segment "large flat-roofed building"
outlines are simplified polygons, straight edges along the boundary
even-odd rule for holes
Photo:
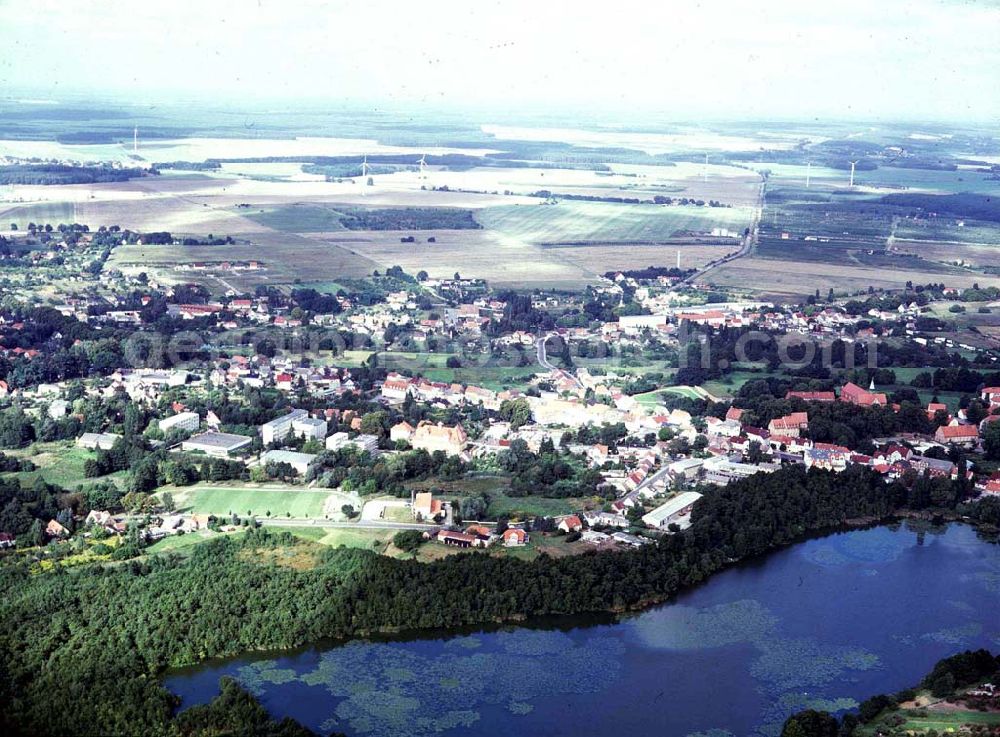
[[[270,463],[285,463],[289,465],[299,474],[304,474],[310,465],[317,456],[313,454],[281,450],[269,450],[262,454],[260,460],[262,465],[266,465]]]
[[[696,492],[683,492],[650,512],[643,516],[642,520],[647,526],[659,529],[667,527],[670,523],[677,523],[683,528],[689,524],[689,516],[692,507],[702,495]]]
[[[325,439],[327,433],[328,427],[326,420],[307,417],[293,420],[291,427],[293,434],[306,440],[321,440]]]
[[[171,430],[176,429],[187,431],[195,431],[199,428],[200,420],[198,413],[194,412],[182,412],[159,421],[158,426],[161,431],[165,433]]]
[[[264,444],[268,445],[276,441],[282,441],[286,439],[289,433],[293,431],[293,423],[297,420],[308,419],[308,412],[303,409],[294,409],[284,415],[261,425],[260,430]]]
[[[326,438],[325,446],[329,450],[337,450],[351,446],[355,447],[361,451],[367,451],[373,454],[378,453],[378,440],[377,436],[368,434],[361,434],[352,439],[346,432],[338,432]]]
[[[206,432],[192,437],[182,443],[182,451],[199,451],[211,456],[224,458],[230,456],[235,452],[251,445],[253,439],[246,436],[226,433],[212,432]]]

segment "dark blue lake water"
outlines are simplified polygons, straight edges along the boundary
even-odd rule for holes
[[[955,525],[935,533],[883,528],[849,532],[809,541],[725,572],[668,604],[612,624],[521,627],[431,638],[375,642],[362,641],[263,657],[240,658],[169,674],[164,683],[189,706],[215,697],[220,676],[232,675],[257,696],[274,716],[290,716],[320,732],[339,730],[350,735],[546,735],[617,734],[632,737],[716,737],[777,734],[786,715],[801,708],[846,709],[870,695],[911,686],[940,658],[969,647],[1000,647],[1000,547],[979,540],[971,528]]]

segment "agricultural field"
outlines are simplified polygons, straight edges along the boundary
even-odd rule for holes
[[[741,232],[750,222],[750,212],[745,208],[725,208],[562,201],[555,205],[511,206],[487,208],[476,213],[476,217],[483,226],[506,237],[533,244],[657,243],[676,237],[710,233],[714,227]]]
[[[586,274],[599,275],[612,271],[640,269],[652,266],[674,266],[679,261],[683,269],[700,268],[737,250],[739,245],[735,240],[729,244],[701,243],[699,239],[686,239],[681,243],[647,244],[612,244],[608,243],[566,246],[542,246],[544,257],[557,257],[567,264],[577,265]]]
[[[981,286],[1000,286],[1000,278],[971,272],[949,274],[946,278],[930,264],[927,269],[899,270],[873,265],[830,263],[814,260],[799,260],[791,254],[785,259],[743,258],[712,270],[704,280],[719,286],[744,289],[751,285],[760,296],[779,299],[808,296],[818,289],[825,294],[831,287],[839,294],[865,291],[870,286],[887,289],[902,289],[908,280],[918,284],[946,281],[949,286],[964,288],[977,283]]]
[[[272,206],[252,212],[248,217],[256,223],[268,229],[292,233],[321,232],[346,230],[341,223],[341,214],[332,208],[317,204],[298,203],[296,204]]]
[[[358,504],[356,497],[326,489],[307,489],[300,487],[251,486],[237,487],[198,485],[186,488],[161,488],[160,492],[169,491],[172,495],[177,509],[190,513],[202,515],[228,516],[234,513],[241,516],[252,515],[262,517],[327,518],[340,518],[342,504]]]
[[[277,286],[307,280],[347,278],[358,278],[370,275],[379,265],[363,257],[333,245],[294,235],[262,233],[250,244],[211,246],[121,246],[114,249],[105,267],[136,273],[143,271],[154,273],[166,283],[194,282],[203,284],[214,291],[236,288],[245,291],[251,291],[260,284]],[[244,261],[258,260],[262,268],[252,271],[224,271],[220,269],[201,271],[177,270],[178,266],[199,262],[218,264],[224,261]]]
[[[67,223],[78,222],[75,204],[68,202],[46,202],[34,204],[16,205],[11,206],[6,203],[0,203],[0,230],[6,231],[12,222],[18,225],[19,230],[26,230],[29,223]]]
[[[373,269],[383,269],[396,264],[412,275],[423,269],[433,278],[451,278],[457,271],[461,276],[487,279],[496,288],[516,286],[579,289],[594,281],[594,276],[568,258],[562,249],[551,253],[517,239],[503,237],[488,230],[440,230],[436,231],[357,231],[341,234],[316,234],[309,237],[371,263]],[[415,243],[403,243],[400,237],[413,235]],[[435,237],[436,243],[428,242],[428,237]],[[610,263],[605,270],[614,268]]]

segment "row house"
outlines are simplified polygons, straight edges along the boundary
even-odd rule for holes
[[[798,438],[802,432],[808,430],[808,414],[805,412],[794,412],[783,417],[776,418],[771,420],[768,426],[768,431],[773,434],[781,435],[789,437]]]
[[[935,441],[943,444],[968,446],[973,446],[979,443],[979,437],[978,428],[974,425],[959,425],[955,424],[938,427],[934,434]]]

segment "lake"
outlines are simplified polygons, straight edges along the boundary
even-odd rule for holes
[[[833,711],[850,708],[868,696],[914,685],[939,659],[965,648],[1000,647],[1000,546],[983,542],[968,526],[954,525],[930,531],[881,527],[816,538],[724,572],[666,604],[612,623],[579,620],[383,641],[360,641],[210,663],[168,674],[164,685],[182,698],[182,708],[214,698],[221,675],[235,676],[275,717],[291,716],[317,732],[341,731],[351,735],[520,735],[626,734],[630,737],[717,737],[777,734],[787,714],[809,707]]]

